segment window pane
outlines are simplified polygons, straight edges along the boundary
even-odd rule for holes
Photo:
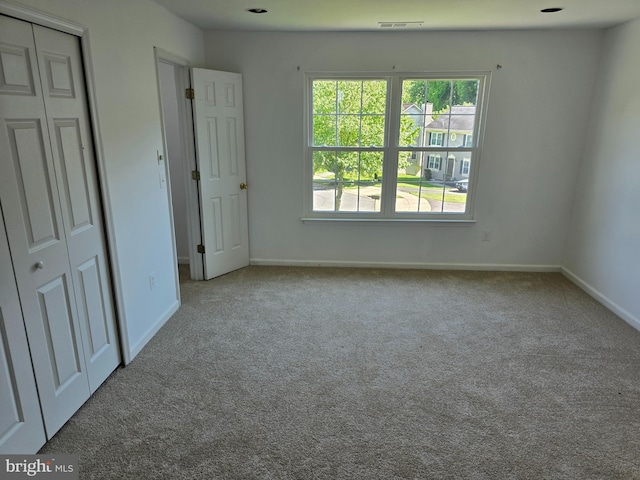
[[[316,146],[336,146],[336,134],[337,129],[336,122],[336,116],[332,115],[314,115],[313,120],[313,144]]]
[[[477,98],[479,82],[478,80],[473,79],[471,80],[457,80],[453,82],[453,105],[456,106],[460,105],[465,106],[477,106]]]
[[[313,114],[336,114],[337,85],[337,81],[319,80],[313,80]]]
[[[314,170],[313,191],[313,211],[380,212],[381,184],[383,157],[383,152],[322,152],[316,151],[313,155]]]
[[[360,140],[360,116],[354,115],[340,115],[338,118],[338,146],[359,146]]]
[[[384,115],[386,111],[387,82],[382,80],[374,80],[370,81],[363,81],[362,114],[373,114]]]
[[[338,101],[338,113],[345,114],[361,114],[362,86],[362,81],[337,81],[338,91],[337,95]]]
[[[335,211],[335,195],[336,187],[335,182],[337,165],[335,152],[315,151],[313,154],[313,211]]]
[[[367,115],[360,118],[362,122],[361,129],[361,146],[365,147],[372,146],[380,147],[384,145],[384,115]]]
[[[407,106],[413,104],[420,106],[424,105],[426,96],[427,80],[411,80],[404,80],[402,90],[402,102],[403,106]]]
[[[464,147],[465,135],[471,135],[473,131],[476,110],[479,80],[428,79],[403,80],[402,91],[402,105],[399,146],[425,146]],[[417,132],[411,132],[409,128],[412,123]]]
[[[435,154],[431,152],[416,152],[416,160],[411,159],[410,152],[405,151],[399,153],[396,196],[396,212],[417,213],[464,213],[466,208],[469,175],[471,166],[471,153],[454,151]]]
[[[404,146],[424,146],[424,127],[424,117],[415,106],[411,105],[402,111],[400,122],[400,130],[399,145]]]

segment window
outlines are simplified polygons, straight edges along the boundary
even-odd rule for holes
[[[469,175],[470,165],[470,160],[468,159],[463,159],[463,160],[460,167],[460,174],[468,176]]]
[[[442,146],[443,144],[444,137],[444,133],[442,132],[430,132],[429,135],[429,145],[434,146]]]
[[[439,171],[441,168],[441,156],[437,155],[429,155],[428,158],[428,164],[427,168]]]
[[[409,219],[472,219],[471,197],[454,186],[461,176],[473,178],[480,152],[478,141],[473,145],[472,138],[479,139],[487,74],[427,76],[423,75],[340,75],[308,75],[308,106],[306,151],[308,179],[307,216],[320,218]]]

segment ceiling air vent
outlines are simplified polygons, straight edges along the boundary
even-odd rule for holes
[[[379,26],[382,28],[398,28],[417,27],[421,26],[425,22],[421,21],[410,21],[408,22],[378,22]]]

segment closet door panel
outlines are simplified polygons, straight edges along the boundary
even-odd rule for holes
[[[46,28],[34,26],[34,33],[40,71],[43,72],[43,93],[51,135],[53,160],[61,193],[62,219],[69,250],[70,263],[73,273],[73,286],[78,303],[78,312],[90,387],[93,392],[120,363],[119,349],[115,325],[115,313],[108,275],[107,258],[107,248],[104,234],[95,161],[82,68],[80,44],[77,38]]]
[[[36,81],[39,77],[34,74],[35,64],[34,49],[30,46],[33,42],[30,24],[12,19],[8,22],[3,20],[1,24],[2,30],[0,41],[0,64],[3,73],[0,77],[0,94],[36,97]]]
[[[21,214],[27,237],[27,247],[30,253],[34,253],[49,246],[60,243],[60,233],[57,228],[58,224],[54,199],[48,179],[50,172],[48,168],[43,135],[40,119],[22,119],[24,120],[6,122],[7,134],[10,145],[10,157],[13,162],[14,182],[18,190]]]
[[[84,360],[84,353],[63,219],[63,215],[51,148],[50,128],[45,111],[45,106],[38,79],[33,94],[0,93],[0,196],[24,319],[47,434],[50,438],[89,397],[90,391]],[[31,24],[0,16],[0,45],[10,45],[25,52],[23,58],[30,60],[30,74],[35,80],[40,78]],[[27,78],[21,72],[16,78]]]
[[[60,162],[62,189],[66,197],[63,205],[66,209],[66,214],[69,220],[69,231],[72,236],[86,229],[93,228],[95,224],[92,214],[92,209],[87,172],[83,160],[82,145],[78,119],[58,120],[53,122],[55,134],[55,142],[58,148],[57,154]]]
[[[56,395],[60,394],[64,389],[78,377],[82,375],[82,360],[80,356],[69,301],[67,275],[63,275],[48,282],[37,289],[44,338],[50,355],[54,360],[51,364],[51,375],[54,390]]]

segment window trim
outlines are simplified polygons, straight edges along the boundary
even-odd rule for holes
[[[442,163],[442,156],[438,154],[433,153],[429,153],[427,156],[427,169],[433,169],[431,170],[441,171]],[[437,159],[437,163],[438,167],[432,167],[431,164],[433,158],[434,163]]]
[[[445,144],[444,143],[445,132],[434,131],[429,134],[429,145],[427,146],[434,147],[441,147]],[[436,139],[439,139],[439,143],[432,143],[433,138],[434,134],[437,135]]]
[[[453,224],[474,222],[474,216],[477,190],[476,186],[484,137],[484,130],[491,77],[491,71],[477,71],[399,72],[367,72],[305,71],[304,75],[303,142],[304,161],[303,176],[303,221],[319,220],[358,223],[366,221],[371,223],[382,222],[392,223],[417,222]],[[313,211],[313,151],[322,147],[313,146],[313,102],[312,89],[314,80],[385,80],[387,84],[384,137],[386,145],[374,149],[384,151],[383,178],[381,189],[383,200],[380,212],[353,212]],[[475,79],[479,80],[477,106],[474,125],[474,147],[441,147],[437,146],[413,147],[398,146],[398,128],[402,111],[401,92],[403,80],[460,80]],[[464,213],[435,213],[395,212],[395,195],[387,192],[396,190],[396,180],[399,152],[404,151],[446,155],[450,150],[470,152],[473,162],[469,176],[469,192]],[[336,147],[328,147],[333,150],[362,150],[361,147]]]
[[[466,158],[463,158],[461,162],[460,169],[460,175],[466,175],[468,176],[470,172],[470,159]]]

